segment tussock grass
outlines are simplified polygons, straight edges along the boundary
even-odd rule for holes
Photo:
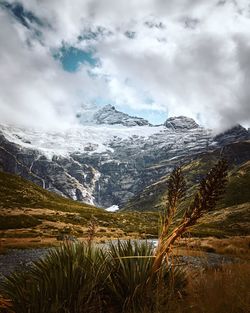
[[[178,312],[189,313],[245,313],[249,312],[250,304],[250,295],[249,291],[250,281],[250,264],[231,264],[222,266],[222,268],[216,270],[212,269],[204,272],[200,272],[198,275],[190,277],[187,289],[187,295],[180,307]]]
[[[0,214],[0,230],[16,229],[25,228],[29,228],[34,227],[42,223],[41,222],[36,218],[32,216],[26,215],[10,216],[12,215],[6,216],[1,216]]]
[[[166,299],[184,288],[185,282],[185,273],[179,268],[174,269],[165,264],[162,268],[161,277],[157,275],[151,277],[154,252],[153,246],[144,243],[126,241],[116,245],[111,243],[107,249],[101,249],[92,244],[72,243],[64,243],[61,247],[51,250],[46,257],[36,262],[24,272],[16,272],[5,279],[1,286],[1,292],[5,299],[11,300],[11,308],[6,312],[25,313],[68,313],[127,312],[135,313],[144,312],[156,312],[165,303]]]
[[[10,299],[12,303],[12,308],[15,313],[23,313],[28,312],[32,313],[59,312],[68,312],[72,313],[81,312],[96,312],[101,295],[99,291],[103,290],[103,285],[106,279],[107,272],[105,269],[106,263],[102,251],[92,246],[91,249],[88,245],[80,244],[74,244],[64,243],[61,247],[51,250],[46,257],[36,262],[26,271],[13,273],[1,284],[2,292],[6,298]]]
[[[235,236],[221,239],[210,237],[204,239],[192,238],[181,239],[178,243],[180,247],[184,248],[188,248],[187,250],[211,252],[233,256],[246,260],[250,260],[250,236]]]

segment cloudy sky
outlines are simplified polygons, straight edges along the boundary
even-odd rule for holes
[[[74,0],[10,0],[0,2],[0,122],[50,127],[72,125],[75,121],[75,115],[83,105],[102,105],[110,103],[127,113],[147,118],[153,123],[162,123],[168,116],[183,115],[193,117],[202,125],[219,129],[224,129],[238,123],[250,126],[250,0],[244,0]]]

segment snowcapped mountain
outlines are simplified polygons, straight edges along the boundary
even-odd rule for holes
[[[0,169],[20,175],[50,190],[74,199],[106,207],[117,205],[121,206],[143,189],[171,171],[175,165],[189,160],[199,153],[215,149],[235,140],[244,140],[249,138],[249,132],[242,127],[213,138],[212,131],[201,127],[192,119],[185,117],[179,117],[169,118],[163,126],[153,126],[144,119],[133,117],[118,111],[113,107],[109,105],[99,109],[85,109],[77,114],[80,124],[71,129],[60,131],[44,131],[36,129],[27,129],[4,125],[0,125]]]
[[[129,115],[119,111],[115,109],[115,107],[109,104],[100,109],[97,107],[92,107],[84,106],[82,112],[77,113],[77,117],[79,118],[81,124],[85,125],[88,124],[104,124],[113,125],[134,126],[143,126],[147,125],[147,126],[151,125],[148,121],[142,118],[136,117],[132,117]]]

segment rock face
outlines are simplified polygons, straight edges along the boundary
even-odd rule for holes
[[[183,116],[177,116],[179,117],[174,117],[168,118],[164,124],[166,127],[175,130],[185,130],[198,128],[200,126],[191,118],[190,118]]]
[[[249,139],[250,135],[249,131],[240,125],[236,125],[236,126],[216,136],[215,135],[215,140],[221,144],[224,145],[233,141],[235,141],[234,142],[239,140],[240,141],[244,139]]]
[[[106,207],[114,205],[122,206],[132,197],[164,175],[168,174],[176,165],[188,161],[201,152],[210,151],[223,146],[225,142],[246,139],[246,133],[240,128],[229,135],[223,134],[214,138],[211,131],[198,126],[192,119],[181,117],[169,119],[164,126],[152,126],[143,119],[131,117],[116,110],[109,106],[95,113],[96,123],[88,126],[80,125],[72,129],[60,132],[54,131],[47,132],[36,130],[30,130],[7,126],[0,126],[0,169],[20,175],[50,190],[73,199]]]
[[[142,118],[134,117],[129,116],[129,115],[122,112],[117,111],[114,106],[108,105],[107,105],[101,109],[94,115],[94,119],[95,119],[97,124],[106,124],[113,125],[118,124],[126,126],[137,126],[150,125],[150,123],[146,120]]]

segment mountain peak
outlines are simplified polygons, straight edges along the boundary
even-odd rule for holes
[[[112,104],[108,104],[104,106],[104,108],[103,106],[101,110],[110,111],[116,111],[116,110],[115,106],[111,105]]]
[[[109,104],[108,104],[99,109],[95,108],[92,110],[85,110],[77,115],[77,116],[82,124],[90,123],[93,124],[99,124],[118,125],[129,126],[127,127],[136,126],[151,126],[151,124],[146,120],[142,118],[128,115],[128,114],[118,111],[113,105]]]
[[[195,129],[199,127],[199,126],[195,121],[194,119],[188,117],[182,116],[178,116],[176,117],[172,117],[168,118],[164,124],[167,128],[170,128],[174,130],[184,130]]]

